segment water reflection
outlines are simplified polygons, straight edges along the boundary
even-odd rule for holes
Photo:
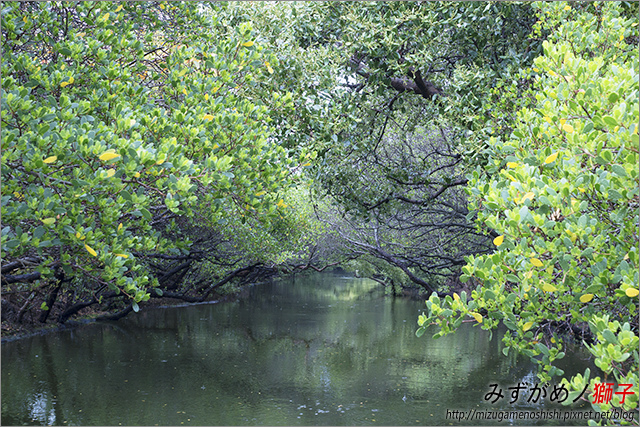
[[[502,356],[500,340],[468,324],[456,334],[436,340],[415,337],[416,319],[424,306],[422,302],[383,297],[381,288],[373,281],[321,274],[253,287],[248,298],[231,303],[143,311],[117,323],[97,324],[2,345],[2,424],[127,425],[352,425],[373,424],[388,425],[451,424],[445,417],[447,409],[532,409],[525,402],[509,405],[508,399],[493,406],[482,399],[491,382],[507,386],[532,377],[535,368],[528,362]],[[569,373],[584,371],[585,363],[577,358],[563,368]]]

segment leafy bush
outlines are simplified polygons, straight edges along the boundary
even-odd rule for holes
[[[511,331],[504,336],[505,352],[516,351],[529,356],[540,365],[539,375],[544,381],[564,373],[553,362],[563,357],[564,330],[577,332],[584,341],[607,380],[613,377],[618,384],[633,384],[634,395],[627,395],[623,406],[615,393],[611,404],[594,405],[595,410],[604,411],[614,406],[634,411],[638,405],[638,220],[639,197],[638,148],[638,38],[637,21],[623,17],[620,3],[572,4],[554,2],[539,4],[539,30],[547,29],[551,35],[543,44],[544,54],[534,60],[533,72],[538,76],[533,88],[537,105],[519,110],[518,120],[509,136],[490,138],[487,165],[469,175],[470,209],[478,212],[477,226],[496,230],[494,254],[468,257],[461,279],[473,279],[481,283],[468,299],[467,294],[441,299],[434,295],[427,301],[428,313],[419,318],[419,336],[431,322],[440,325],[439,335],[451,332],[469,315],[487,329],[492,329],[502,322]],[[586,373],[570,379],[571,400],[581,392],[588,381],[590,389],[604,378]]]
[[[3,4],[2,85],[2,240],[4,285],[16,284],[20,291],[74,279],[74,292],[96,296],[106,289],[129,296],[136,311],[138,302],[147,300],[152,282],[139,261],[139,254],[160,253],[176,254],[190,246],[190,240],[171,239],[171,229],[178,218],[212,226],[223,226],[229,219],[258,218],[268,222],[284,212],[277,193],[291,184],[290,168],[294,165],[283,148],[269,139],[271,128],[267,104],[250,91],[257,81],[268,77],[277,61],[255,41],[249,25],[240,25],[230,32],[217,27],[215,17],[205,19],[199,9],[208,6],[191,3],[154,2],[140,3],[84,2],[74,3],[40,2],[31,3],[11,2]],[[270,108],[287,108],[291,98],[284,96]]]

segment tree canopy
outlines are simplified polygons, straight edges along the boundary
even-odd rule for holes
[[[543,380],[563,373],[553,362],[564,357],[564,330],[584,341],[605,377],[612,376],[618,384],[638,384],[638,120],[638,77],[637,22],[624,16],[619,5],[612,3],[575,6],[553,3],[539,5],[539,27],[553,30],[543,45],[545,53],[535,59],[532,70],[537,76],[532,88],[536,101],[534,105],[519,109],[511,134],[489,138],[488,163],[469,174],[470,209],[478,212],[477,225],[496,230],[495,253],[468,257],[461,280],[475,279],[482,284],[469,294],[448,296],[443,300],[433,295],[427,302],[428,313],[419,319],[421,335],[430,321],[438,324],[442,335],[456,328],[465,316],[472,316],[488,330],[502,323],[511,331],[504,336],[505,354],[513,350],[531,357],[539,363]],[[604,378],[587,372],[570,380],[571,400],[579,395],[589,383],[590,389]],[[627,411],[638,407],[638,397],[629,395],[623,406],[617,397],[609,404],[594,405],[599,412],[622,406]]]
[[[82,307],[124,294],[137,312],[138,303],[163,294],[160,285],[196,261],[209,260],[217,270],[207,272],[222,279],[229,270],[265,262],[280,255],[268,249],[282,250],[283,228],[291,216],[283,197],[294,182],[292,170],[301,163],[271,137],[274,127],[270,111],[290,108],[291,100],[284,92],[275,104],[251,89],[268,77],[276,61],[256,40],[249,24],[240,25],[229,32],[194,4],[152,3],[10,3],[4,6],[2,86],[2,214],[3,284],[5,292],[25,291],[50,294],[40,307],[47,312],[61,288]],[[260,238],[266,247],[254,248]],[[226,37],[211,37],[217,30]]]
[[[434,327],[436,337],[452,332],[466,320],[490,330],[505,324],[505,353],[520,352],[537,361],[544,381],[564,374],[553,362],[563,357],[566,339],[583,340],[604,375],[638,387],[638,55],[638,3],[398,2],[256,2],[32,3],[4,2],[2,12],[2,267],[3,315],[19,321],[34,315],[44,324],[52,311],[62,323],[90,305],[115,318],[136,310],[152,297],[202,301],[233,285],[252,282],[269,276],[341,264],[386,284],[417,285],[431,294],[418,321],[418,336]],[[588,372],[565,381],[575,394],[603,378]],[[637,395],[610,405],[636,408]]]

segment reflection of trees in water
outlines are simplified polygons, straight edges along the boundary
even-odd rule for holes
[[[216,411],[224,403],[226,412],[215,420],[216,424],[237,423],[242,411],[268,410],[277,401],[289,402],[294,396],[298,403],[318,400],[345,405],[370,398],[404,405],[403,400],[421,402],[433,399],[434,393],[446,401],[459,402],[461,391],[475,390],[477,396],[482,396],[489,383],[522,378],[531,368],[530,364],[514,368],[516,360],[502,357],[498,333],[490,342],[487,333],[469,325],[452,335],[435,340],[415,338],[415,321],[423,303],[391,298],[361,298],[371,291],[370,283],[352,279],[353,290],[346,292],[347,280],[326,283],[331,277],[322,280],[298,281],[289,295],[286,287],[266,287],[251,301],[176,309],[150,310],[114,324],[96,325],[16,342],[2,348],[3,422],[11,420],[13,425],[27,422],[8,410],[4,402],[35,402],[23,414],[39,414],[37,422],[45,424],[44,416],[80,424],[91,424],[91,420],[145,424],[182,422],[177,417],[189,404],[196,411]],[[282,414],[282,424],[300,414],[292,410]],[[89,408],[93,414],[89,419],[87,411],[78,414],[78,408]],[[479,404],[482,397],[473,397]]]

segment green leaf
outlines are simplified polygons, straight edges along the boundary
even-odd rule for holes
[[[46,218],[41,220],[42,223],[48,226],[50,226],[54,224],[56,220],[54,217],[49,217],[51,218]]]
[[[627,177],[628,175],[624,167],[618,164],[612,164],[611,167],[613,172],[617,175],[621,177]]]
[[[39,239],[45,234],[46,230],[41,226],[37,226],[33,232],[33,237],[37,239]]]
[[[618,342],[617,338],[613,332],[609,329],[605,329],[602,333],[603,337],[609,342],[615,344],[619,343]]]
[[[604,122],[608,125],[613,127],[618,126],[619,126],[619,124],[617,120],[611,116],[604,116],[603,119]]]
[[[540,352],[546,356],[548,356],[550,355],[549,348],[545,345],[544,344],[539,342],[535,346]]]
[[[145,208],[140,208],[139,210],[142,215],[145,219],[149,220],[152,218],[152,214]]]

